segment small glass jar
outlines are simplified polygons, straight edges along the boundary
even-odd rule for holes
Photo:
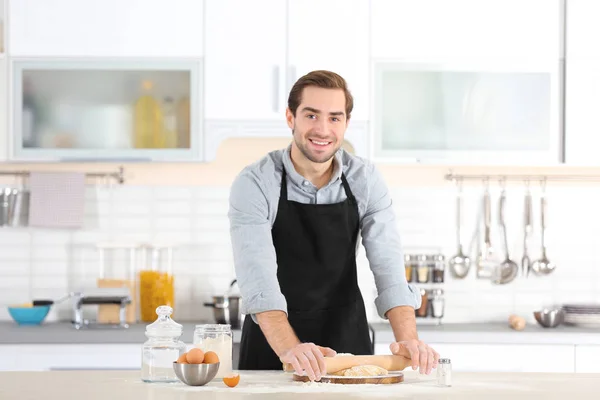
[[[431,308],[431,316],[435,318],[442,318],[444,315],[445,301],[444,297],[444,293],[442,289],[434,289],[430,300]]]
[[[437,382],[438,386],[442,386],[447,387],[452,386],[451,377],[452,379],[452,367],[450,359],[446,358],[442,358],[438,360],[437,373]]]
[[[418,257],[417,278],[417,282],[420,283],[425,283],[429,282],[430,270],[428,263],[427,256],[425,255],[419,255]]]
[[[416,310],[416,316],[419,317],[426,317],[428,312],[428,292],[424,289],[420,289],[421,299],[422,300],[420,308]]]
[[[143,344],[142,355],[141,379],[146,382],[177,382],[178,380],[173,368],[173,364],[180,356],[186,352],[186,344],[179,339],[183,332],[183,327],[170,318],[173,310],[170,306],[160,306],[155,310],[158,317],[156,321],[146,327],[146,335],[149,339]]]
[[[408,283],[413,282],[414,270],[413,266],[414,266],[416,259],[416,257],[412,255],[405,255],[404,258],[406,279]]]
[[[433,282],[436,283],[443,283],[444,281],[445,267],[445,259],[444,255],[440,254],[439,254],[434,257],[433,276]]]
[[[200,348],[203,352],[212,351],[216,353],[219,359],[220,365],[217,373],[216,378],[222,378],[231,375],[233,371],[233,337],[230,324],[206,324],[202,325],[197,325],[194,332],[193,343],[194,347]]]

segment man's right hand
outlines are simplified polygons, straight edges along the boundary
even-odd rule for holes
[[[320,380],[323,375],[326,375],[326,366],[324,358],[326,356],[332,357],[337,354],[333,349],[316,345],[312,343],[300,343],[283,353],[280,359],[283,363],[291,364],[294,368],[297,374],[301,375],[305,372],[311,381]]]

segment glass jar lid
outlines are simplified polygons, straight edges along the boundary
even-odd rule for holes
[[[156,312],[158,316],[157,320],[146,327],[146,335],[154,337],[178,337],[182,335],[183,331],[183,326],[177,323],[169,317],[173,313],[173,309],[169,306],[164,305],[157,307]]]

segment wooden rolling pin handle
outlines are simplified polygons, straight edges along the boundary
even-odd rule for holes
[[[327,374],[331,374],[341,370],[363,365],[374,365],[384,368],[389,371],[401,371],[411,365],[410,359],[402,356],[392,355],[368,355],[364,356],[349,356],[325,357],[325,361]],[[290,364],[283,364],[283,370],[286,372],[295,372],[294,367]]]

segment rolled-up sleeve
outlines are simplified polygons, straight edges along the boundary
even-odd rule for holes
[[[251,316],[256,323],[255,314],[266,311],[279,310],[287,313],[286,298],[282,295],[277,277],[277,267],[276,256],[271,234],[271,224],[268,217],[269,207],[266,195],[256,177],[247,172],[242,172],[233,182],[230,193],[228,215],[230,223],[230,232],[236,276],[242,297],[241,313]]]
[[[385,319],[387,311],[398,306],[409,306],[415,308],[421,307],[421,297],[419,291],[414,285],[408,284],[405,273],[403,255],[396,216],[393,209],[391,196],[380,172],[371,164],[367,171],[369,182],[368,187],[366,211],[361,221],[361,237],[374,278],[378,294],[375,303],[379,316]]]

